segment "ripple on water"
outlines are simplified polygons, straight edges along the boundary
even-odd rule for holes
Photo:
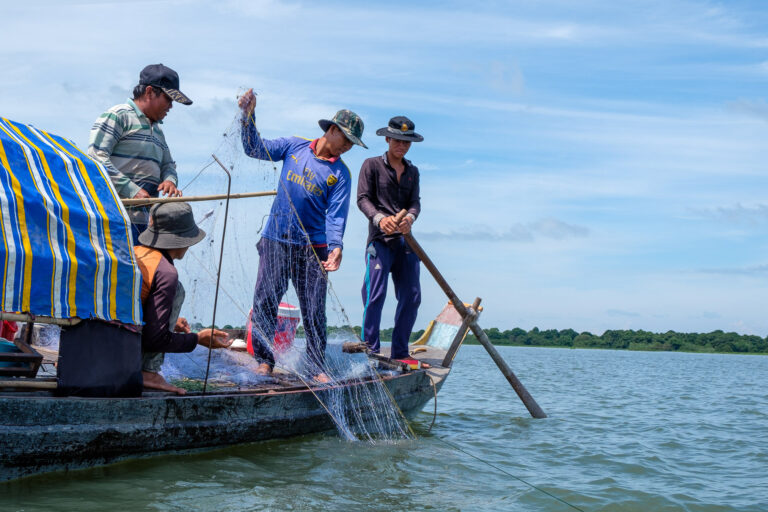
[[[432,402],[416,417],[417,440],[374,446],[345,442],[332,435],[315,435],[228,448],[203,454],[164,457],[119,464],[105,468],[31,478],[0,487],[2,510],[48,511],[52,510],[93,511],[135,509],[182,511],[306,510],[349,511],[433,510],[440,511],[492,511],[505,510],[564,511],[572,509],[513,477],[519,478],[585,510],[619,512],[682,511],[768,511],[768,491],[764,475],[768,462],[768,437],[766,433],[768,358],[701,354],[649,353],[500,347],[500,351],[550,418],[533,421],[480,346],[465,346],[459,354],[453,372],[437,399],[438,415],[432,434],[424,433],[432,420]],[[446,445],[447,440],[481,460]],[[482,462],[493,464],[514,478]]]

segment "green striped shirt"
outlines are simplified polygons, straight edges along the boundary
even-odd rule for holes
[[[136,105],[132,100],[128,99],[127,103],[114,106],[102,114],[91,128],[88,155],[104,164],[120,197],[131,198],[142,188],[155,198],[158,194],[157,187],[161,182],[168,180],[177,185],[176,165],[172,158],[159,122],[152,123]],[[146,223],[147,219],[145,211],[130,210],[133,223]]]

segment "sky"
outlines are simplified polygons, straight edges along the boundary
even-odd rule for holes
[[[463,300],[484,299],[483,326],[572,329],[600,333],[607,329],[701,332],[719,330],[768,335],[768,210],[766,161],[768,157],[768,5],[759,1],[593,1],[419,2],[181,1],[0,1],[0,115],[68,137],[86,149],[90,127],[101,112],[127,98],[145,64],[162,62],[179,72],[182,91],[195,101],[192,106],[175,105],[163,125],[186,195],[226,192],[226,183],[213,165],[194,178],[217,150],[233,167],[235,193],[274,188],[275,174],[270,165],[246,161],[233,135],[237,95],[252,86],[258,95],[257,126],[266,138],[294,135],[319,137],[317,121],[344,107],[359,113],[367,125],[363,139],[371,149],[353,148],[344,158],[356,180],[362,160],[385,152],[385,141],[374,133],[394,115],[408,115],[426,140],[413,145],[407,157],[420,168],[422,212],[413,229],[416,237]],[[233,204],[222,280],[232,300],[221,300],[220,318],[238,324],[255,282],[255,241],[269,199]],[[350,323],[360,324],[366,219],[351,202],[342,268],[331,276],[337,323],[342,306]],[[425,326],[447,299],[422,267],[423,300],[417,328]],[[197,316],[210,309],[210,292],[194,260],[188,260],[181,278],[201,283],[189,301]],[[223,207],[197,204],[198,218],[212,209],[213,243],[198,251],[213,269]],[[382,326],[392,326],[394,295],[391,291]]]

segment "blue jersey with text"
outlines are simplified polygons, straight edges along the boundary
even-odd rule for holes
[[[242,130],[242,142],[246,155],[263,160],[284,161],[277,188],[277,195],[272,206],[270,216],[262,234],[264,238],[300,245],[318,245],[327,244],[329,249],[343,248],[342,238],[345,230],[351,192],[351,174],[345,163],[339,158],[328,160],[317,158],[313,150],[315,141],[296,137],[288,137],[271,140],[261,139],[252,123],[247,123]],[[293,213],[294,207],[299,217]]]

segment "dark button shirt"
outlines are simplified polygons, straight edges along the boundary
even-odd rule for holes
[[[389,164],[386,152],[383,156],[370,158],[363,162],[358,180],[357,205],[369,220],[369,233],[367,244],[375,240],[391,241],[403,236],[399,234],[387,235],[374,224],[374,218],[379,214],[385,216],[396,215],[400,210],[405,209],[416,218],[420,214],[419,175],[418,168],[407,159],[403,159],[405,168],[399,183],[397,179],[397,171]]]
[[[142,351],[147,352],[165,352],[176,353],[193,351],[198,341],[198,335],[194,333],[179,333],[171,332],[174,326],[169,323],[177,290],[178,274],[170,257],[162,250],[163,257],[159,263],[147,298],[143,306],[143,316],[145,324],[142,331]]]

